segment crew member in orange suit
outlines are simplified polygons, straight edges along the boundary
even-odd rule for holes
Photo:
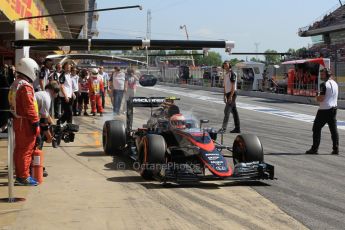
[[[21,58],[16,68],[17,76],[10,88],[9,99],[13,116],[13,124],[15,137],[14,150],[14,158],[16,178],[16,184],[19,185],[34,186],[38,185],[37,181],[30,176],[30,166],[33,154],[36,148],[36,138],[38,138],[40,134],[39,118],[37,102],[36,102],[34,94],[33,83],[39,72],[39,66],[32,58]]]
[[[98,69],[94,68],[91,71],[91,76],[89,79],[89,93],[91,105],[91,112],[93,115],[94,116],[96,115],[96,111],[98,112],[100,113],[100,116],[102,116],[103,112],[101,96],[101,92],[105,91],[104,90],[103,82],[101,77],[98,72]],[[96,110],[96,106],[97,106],[97,110]]]

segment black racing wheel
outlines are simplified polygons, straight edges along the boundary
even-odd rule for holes
[[[109,120],[111,121],[106,121],[103,127],[103,134],[102,136],[103,146],[105,154],[113,156],[120,151],[121,151],[125,148],[126,144],[126,131],[124,122],[123,122],[119,120]]]
[[[263,149],[261,142],[257,136],[252,134],[241,134],[236,137],[233,144],[233,161],[235,166],[238,163],[243,163],[256,161],[263,162],[264,158]]]
[[[164,164],[166,161],[166,155],[165,157],[166,149],[166,144],[164,138],[160,135],[153,134],[149,134],[144,137],[143,137],[142,141],[140,145],[139,154],[140,171],[140,175],[145,179],[150,181],[153,177],[153,175],[155,170],[160,164]]]

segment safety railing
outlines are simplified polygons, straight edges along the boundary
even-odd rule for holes
[[[338,83],[339,90],[338,95],[338,99],[341,100],[345,100],[345,82],[340,82],[342,83]]]
[[[8,198],[3,198],[0,200],[6,201],[10,203],[14,202],[23,201],[26,199],[22,198],[16,198],[14,195],[14,148],[15,138],[13,126],[13,120],[11,117],[10,113],[13,112],[10,108],[7,100],[7,96],[9,91],[9,87],[1,87],[0,90],[1,96],[0,117],[0,124],[1,138],[7,138],[7,156],[8,190]]]
[[[13,121],[11,117],[8,121],[7,128],[8,126],[8,202],[15,202],[13,187],[14,187],[14,182],[13,177],[14,179],[13,171],[14,167],[13,160],[14,144],[14,140]]]
[[[174,78],[171,78],[167,79],[159,79],[163,82],[175,84],[185,84],[197,86],[206,87],[211,87],[222,88],[223,86],[223,80],[215,79],[208,79],[198,78],[186,79]]]
[[[318,84],[315,82],[304,83],[303,81],[297,81],[292,83],[288,83],[286,79],[278,80],[267,79],[263,80],[258,80],[255,88],[253,81],[240,79],[237,83],[237,88],[244,91],[257,91],[273,93],[280,94],[287,94],[291,95],[300,96],[313,97],[317,95],[318,90]],[[176,77],[166,79],[160,78],[160,81],[174,84],[183,85],[190,85],[204,87],[223,88],[223,79],[221,78],[206,79],[200,78],[179,79],[177,75]],[[339,89],[339,93],[338,100],[345,100],[345,82],[338,82]]]
[[[293,83],[288,83],[287,86],[287,94],[298,96],[301,96],[314,97],[317,95],[318,91],[318,85],[315,83],[303,84],[299,82],[295,82]]]
[[[13,127],[13,119],[9,118],[7,122],[7,137],[8,141],[7,142],[7,155],[8,183],[8,196],[7,198],[3,198],[0,200],[6,201],[10,203],[22,201],[26,200],[23,198],[16,198],[14,195],[14,147],[15,137]],[[1,112],[10,112],[8,111],[7,111],[1,110]]]

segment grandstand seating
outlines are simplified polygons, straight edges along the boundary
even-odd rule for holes
[[[321,17],[309,26],[299,29],[299,35],[303,37],[319,35],[323,35],[323,43],[316,43],[306,51],[297,55],[303,58],[318,57],[323,56],[321,57],[331,58],[332,61],[345,61],[345,39],[344,32],[340,32],[345,30],[345,5],[338,6],[339,4],[334,7],[326,14]]]
[[[305,32],[328,27],[337,25],[345,23],[345,5],[340,6],[338,5],[337,4],[336,8],[331,10],[330,12],[316,20],[315,22],[310,25],[299,29],[299,35],[302,36],[306,33]]]

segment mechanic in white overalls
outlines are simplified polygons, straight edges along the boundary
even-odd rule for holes
[[[332,79],[330,71],[326,68],[321,70],[321,78],[324,82],[320,86],[320,92],[316,99],[319,103],[319,108],[314,121],[313,128],[313,144],[310,150],[306,151],[306,154],[318,154],[318,150],[320,143],[321,135],[321,131],[325,124],[328,124],[331,134],[333,145],[333,149],[332,154],[339,154],[339,137],[337,127],[337,122],[336,118],[337,112],[338,87],[337,83]]]

